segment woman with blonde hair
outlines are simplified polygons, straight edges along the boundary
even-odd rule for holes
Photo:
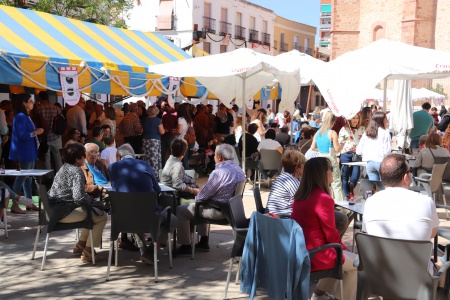
[[[320,156],[326,157],[330,160],[333,167],[333,182],[331,185],[333,192],[334,199],[337,201],[343,201],[344,199],[341,182],[341,176],[338,162],[335,154],[340,152],[342,148],[338,141],[338,135],[335,131],[331,129],[335,122],[336,118],[331,111],[327,111],[325,115],[321,128],[314,136],[311,147],[312,151],[318,151]]]
[[[431,173],[436,157],[450,157],[450,155],[447,149],[441,146],[442,141],[440,135],[436,133],[432,133],[427,136],[424,148],[421,149],[416,158],[414,165],[417,170],[417,174],[419,175],[423,173]]]
[[[259,127],[257,131],[254,135],[256,139],[257,139],[259,143],[264,138],[266,131],[264,127],[265,121],[266,123],[267,114],[266,110],[262,108],[261,108],[252,116],[250,124],[255,124]]]
[[[242,114],[238,114],[236,117],[236,122],[234,122],[233,131],[234,136],[235,134],[235,139],[237,144],[242,135],[242,120],[243,116]]]

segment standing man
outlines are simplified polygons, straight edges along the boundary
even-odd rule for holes
[[[142,139],[141,135],[143,131],[143,128],[138,117],[137,112],[138,107],[136,103],[130,103],[129,107],[129,111],[124,117],[122,121],[119,126],[119,129],[123,135],[125,143],[129,143],[133,147],[134,151],[140,153],[141,149]]]
[[[68,110],[66,115],[67,125],[67,130],[74,128],[78,129],[81,133],[87,136],[87,126],[86,115],[84,110],[86,105],[86,103],[85,99],[81,96],[80,97],[79,102],[74,106]]]
[[[411,140],[411,148],[419,148],[419,142],[420,136],[424,135],[428,135],[429,130],[434,124],[433,117],[429,113],[431,107],[430,103],[426,102],[422,104],[422,110],[417,111],[413,113],[413,127],[409,135]]]
[[[152,168],[149,162],[142,160],[134,159],[135,154],[133,148],[128,144],[124,144],[117,149],[117,161],[109,166],[109,171],[112,189],[113,191],[124,192],[156,192],[159,194],[161,190]],[[141,251],[141,260],[149,264],[153,264],[153,247],[145,247],[142,241],[136,240]],[[175,216],[171,214],[170,221],[170,229],[173,233],[177,224],[177,220]],[[125,243],[130,243],[127,237],[126,233],[122,233],[121,240],[122,245]],[[161,244],[167,244],[167,231],[160,236],[164,237],[160,240]],[[161,208],[157,206],[157,211]]]
[[[210,175],[207,183],[201,188],[196,197],[196,202],[204,202],[213,201],[228,202],[234,194],[238,183],[245,181],[245,175],[241,168],[234,161],[235,150],[231,145],[225,144],[221,144],[216,147],[214,159],[216,164],[215,169]],[[178,235],[180,246],[176,251],[177,255],[191,255],[191,234],[190,230],[195,214],[195,203],[182,205],[177,207],[178,227]],[[201,238],[200,242],[196,244],[196,248],[205,251],[209,251],[209,238],[206,224],[202,224],[197,226],[199,234]],[[205,218],[218,220],[226,218],[221,211],[213,207],[202,207],[200,213]]]
[[[62,165],[62,161],[60,151],[62,148],[62,140],[61,135],[54,133],[52,129],[53,125],[53,120],[60,112],[58,107],[50,103],[49,102],[49,94],[45,91],[41,91],[38,95],[39,102],[38,111],[39,117],[41,121],[47,141],[48,147],[47,153],[45,155],[45,169],[52,169],[51,164],[51,157],[52,155],[55,165],[54,171],[58,172]]]

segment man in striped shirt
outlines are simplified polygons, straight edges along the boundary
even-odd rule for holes
[[[292,204],[294,196],[297,191],[300,184],[299,178],[303,175],[303,168],[306,160],[303,154],[298,151],[288,150],[282,156],[281,161],[284,169],[274,182],[271,189],[266,208],[266,213],[268,212],[283,216],[290,217],[292,210]]]
[[[234,162],[235,149],[230,145],[226,144],[221,144],[216,147],[214,159],[216,164],[215,169],[210,175],[208,182],[200,190],[196,198],[196,202],[201,201],[207,202],[212,200],[213,201],[227,202],[233,197],[238,183],[245,181],[245,175],[241,168]],[[194,219],[195,209],[195,203],[178,206],[177,211],[178,225],[177,234],[178,240],[181,245],[176,251],[177,255],[191,255],[191,234],[190,229]],[[207,229],[207,224],[197,226],[199,234],[201,237],[200,243],[196,244],[196,248],[205,251],[209,251],[209,239]],[[221,211],[213,207],[208,208],[204,207],[200,209],[202,217],[217,220],[225,218]]]

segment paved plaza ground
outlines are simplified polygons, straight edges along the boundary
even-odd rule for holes
[[[80,257],[72,255],[72,248],[75,243],[75,231],[56,232],[51,234],[45,271],[40,271],[40,267],[45,239],[45,229],[41,235],[35,260],[30,259],[36,234],[37,212],[29,212],[25,215],[11,214],[8,210],[8,219],[12,226],[9,232],[9,238],[0,237],[0,299],[165,299],[222,299],[233,240],[232,232],[229,226],[211,226],[211,252],[196,252],[195,261],[187,257],[178,257],[173,260],[173,269],[169,269],[167,250],[159,250],[159,283],[154,283],[154,267],[138,261],[139,253],[123,250],[119,250],[119,267],[111,266],[111,280],[106,282],[107,259],[95,265],[81,263]],[[244,205],[248,218],[255,209],[251,184],[247,184],[244,196]],[[109,244],[110,226],[109,221],[103,233],[103,249],[96,250],[107,258]],[[249,296],[239,292],[239,286],[231,282],[228,295],[228,299],[245,299]],[[350,226],[344,238],[345,245],[352,246],[352,230]],[[269,190],[262,187],[263,204],[267,201]],[[261,290],[257,299],[271,299]],[[440,213],[444,225],[445,214]],[[204,178],[200,180],[200,185],[204,184]],[[0,236],[4,231],[0,230]]]

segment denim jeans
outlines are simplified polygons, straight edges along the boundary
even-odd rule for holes
[[[16,177],[16,178],[13,185],[13,190],[15,193],[20,195],[22,187],[24,189],[24,193],[26,198],[32,199],[32,178],[30,177],[24,177],[20,176],[22,177]],[[20,162],[21,169],[23,170],[27,170],[34,169],[35,165],[35,164],[34,160],[33,162]]]
[[[350,190],[350,184],[351,182],[355,188],[357,184],[360,176],[360,168],[357,166],[351,167],[353,166],[342,165],[341,176],[342,180],[342,184],[344,193],[347,198]],[[341,163],[353,162],[352,161],[352,156],[353,156],[351,152],[349,152],[340,155]]]
[[[367,164],[367,168],[366,166],[367,173],[369,180],[374,181],[380,180],[380,176],[379,171],[381,163],[381,162],[372,161],[368,161]]]

